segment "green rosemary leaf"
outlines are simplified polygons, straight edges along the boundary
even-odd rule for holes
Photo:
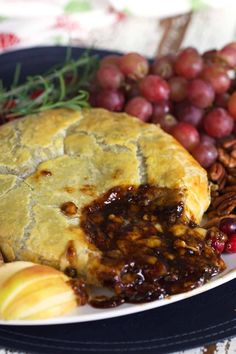
[[[66,91],[65,80],[61,74],[58,77],[60,85],[60,92],[59,101],[63,101],[66,95]]]
[[[47,80],[47,82],[51,82],[57,78],[58,77],[58,73],[63,74],[70,73],[73,67],[75,64],[77,69],[83,67],[84,69],[87,63],[88,65],[90,60],[91,61],[93,65],[94,69],[95,68],[94,63],[98,60],[97,57],[93,56],[93,57],[82,56],[81,58],[74,62],[70,62],[63,66],[59,69],[54,71],[47,75],[44,75],[45,80]],[[13,89],[6,92],[5,96],[6,98],[13,95],[13,96],[16,95],[20,94],[23,90],[28,89],[28,90],[38,86],[41,82],[41,77],[39,77],[35,76],[27,79],[26,83],[23,84]]]
[[[24,84],[17,86],[20,73],[20,66],[16,67],[13,83],[11,88],[8,92],[0,83],[0,109],[6,116],[9,115],[20,116],[40,112],[54,108],[66,108],[76,110],[86,107],[89,107],[88,99],[89,95],[86,89],[88,86],[89,82],[95,73],[98,65],[98,56],[90,55],[87,51],[76,60],[71,59],[71,55],[70,50],[68,50],[66,60],[67,61],[60,66],[53,67],[44,75],[29,76]],[[14,99],[16,103],[16,107],[4,108],[4,103],[10,99]]]
[[[13,80],[11,87],[12,88],[16,87],[18,84],[21,71],[21,64],[19,63],[17,63],[15,69]]]

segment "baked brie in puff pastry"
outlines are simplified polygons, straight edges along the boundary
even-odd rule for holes
[[[143,205],[143,211],[148,203],[147,195],[157,200],[157,207],[163,211],[163,206],[168,205],[181,209],[181,218],[198,224],[210,202],[207,175],[205,171],[177,141],[157,126],[144,123],[137,119],[122,113],[112,113],[102,109],[90,109],[79,112],[74,112],[67,110],[53,110],[13,121],[0,127],[0,142],[1,146],[0,165],[0,249],[8,261],[21,260],[46,264],[63,270],[70,266],[91,283],[99,283],[95,270],[100,266],[103,246],[97,244],[94,240],[90,214],[99,209],[102,202],[106,207],[106,213],[109,213],[109,204],[116,199],[124,198],[127,204],[131,198],[134,202],[132,209],[124,212],[136,214],[135,204],[138,199]],[[106,218],[119,223],[119,218],[116,214],[117,205]],[[92,214],[97,223],[101,222],[101,214]],[[110,230],[106,230],[109,239]],[[132,228],[133,239],[135,233]],[[122,203],[118,207],[122,209]]]

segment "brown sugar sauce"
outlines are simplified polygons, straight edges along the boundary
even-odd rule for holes
[[[161,188],[151,185],[141,185],[139,186],[119,186],[111,189],[82,210],[81,226],[89,239],[102,253],[101,264],[96,271],[96,275],[102,285],[113,290],[116,296],[110,298],[104,297],[95,297],[90,300],[91,305],[97,307],[113,307],[125,302],[138,303],[151,301],[190,290],[201,285],[217,274],[225,268],[224,262],[205,241],[205,235],[191,223],[187,224],[183,216],[184,206],[181,200],[181,191],[172,189]]]

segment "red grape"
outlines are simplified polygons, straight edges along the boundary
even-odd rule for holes
[[[233,78],[231,78],[231,84],[229,90],[230,93],[232,93],[236,91],[236,70],[235,72],[234,70],[233,75],[235,75],[235,77]],[[232,74],[232,69],[231,72]]]
[[[169,56],[164,56],[160,58],[157,58],[154,62],[152,66],[152,74],[158,75],[160,76],[164,79],[168,79],[172,76],[173,76],[174,71],[173,68],[173,58],[172,58]]]
[[[151,122],[161,125],[159,126],[165,131],[169,133],[171,133],[172,130],[174,126],[175,126],[179,123],[178,122],[175,117],[169,114],[166,115],[158,118],[157,118]]]
[[[137,96],[140,96],[139,83],[130,79],[126,79],[124,85],[123,84],[125,91],[125,95],[128,100]]]
[[[236,218],[228,218],[230,217],[222,219],[221,220],[219,224],[219,229],[223,232],[228,235],[235,233],[236,233]]]
[[[122,110],[124,105],[124,95],[120,91],[105,89],[99,91],[96,97],[96,105],[99,107],[101,107],[111,111],[117,111],[117,112]]]
[[[203,70],[201,75],[203,79],[209,82],[212,86],[214,90],[217,94],[221,94],[225,92],[229,89],[231,82],[231,81],[227,73],[227,70],[221,65],[217,63],[212,63],[214,64],[207,65]]]
[[[201,108],[205,108],[210,106],[213,103],[215,95],[214,91],[210,83],[207,82],[201,79],[194,79],[189,83],[187,91],[187,95],[190,102],[197,107]]]
[[[207,168],[211,166],[213,162],[217,159],[218,155],[218,153],[216,147],[212,144],[208,143],[208,144],[201,143],[197,145],[192,149],[191,153],[193,156],[199,163],[202,167]]]
[[[230,96],[228,92],[224,92],[226,93],[216,95],[215,97],[214,104],[216,107],[227,108],[228,101]]]
[[[97,96],[98,92],[100,89],[97,82],[94,80],[90,83],[89,84],[88,90],[89,92],[89,102],[92,107],[96,107],[98,105],[96,104]]]
[[[171,109],[171,103],[168,101],[163,101],[155,104],[153,104],[153,108],[152,121],[154,123],[159,123],[159,119],[170,113]]]
[[[188,81],[184,77],[176,76],[174,77],[173,77],[169,80],[170,92],[170,97],[172,101],[178,102],[182,101],[186,98],[187,94],[187,89]]]
[[[144,121],[147,121],[151,115],[152,113],[152,104],[149,102],[144,98],[140,96],[137,96],[128,101],[128,102],[125,107],[125,112],[129,114],[137,117]]]
[[[175,107],[175,113],[178,119],[183,122],[191,124],[196,127],[199,126],[202,120],[204,112],[202,109],[194,106],[185,101],[178,103]]]
[[[98,106],[97,103],[97,93],[90,93],[89,96],[89,103],[92,107],[96,107]]]
[[[154,75],[148,75],[141,81],[140,85],[140,89],[141,93],[145,98],[151,102],[156,103],[160,102],[161,101],[168,100],[170,95],[170,89],[168,83],[164,80],[158,76]]]
[[[192,125],[187,123],[181,122],[174,126],[174,127],[171,131],[171,133],[186,149],[190,151],[199,143],[200,139],[199,133],[198,132],[196,128]]]
[[[232,42],[228,43],[225,47],[229,47],[236,48],[236,42]]]
[[[209,64],[214,63],[212,62],[216,62],[217,58],[217,50],[213,49],[207,51],[202,54],[202,57],[204,61],[204,63]]]
[[[99,84],[102,88],[109,89],[115,89],[120,88],[121,85],[124,79],[124,75],[121,72],[116,66],[112,65],[104,65],[99,68],[97,72],[97,80]]]
[[[197,50],[193,48],[189,47],[182,50],[177,57],[174,68],[176,73],[181,76],[185,77],[187,79],[191,79],[195,78],[199,75],[202,70],[203,66],[203,60]]]
[[[234,92],[230,97],[228,101],[228,110],[231,116],[235,119],[236,119],[236,92]]]
[[[218,57],[219,57],[225,61],[230,67],[234,68],[236,65],[236,42],[232,42],[234,43],[230,43],[223,47],[218,53]]]
[[[99,64],[100,67],[108,65],[113,65],[118,67],[120,62],[121,56],[117,55],[108,55],[101,59],[101,60]]]
[[[137,53],[129,53],[121,57],[119,65],[120,69],[124,75],[134,80],[138,80],[144,78],[147,74],[149,69],[149,65],[147,59]]]
[[[236,234],[233,234],[229,236],[229,240],[226,243],[225,248],[225,252],[230,253],[235,253],[236,251]]]
[[[210,136],[203,133],[201,134],[200,135],[200,142],[203,144],[208,144],[215,145],[216,143],[215,139],[212,137],[210,137]]]
[[[228,135],[232,132],[234,126],[234,122],[233,119],[224,108],[215,108],[204,117],[203,122],[204,128],[207,134],[211,136],[216,138],[220,138],[224,137]]]

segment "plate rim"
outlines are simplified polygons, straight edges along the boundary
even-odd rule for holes
[[[169,305],[179,301],[183,301],[184,300],[203,293],[209,291],[230,281],[236,279],[236,265],[235,269],[231,269],[222,273],[205,284],[187,292],[182,293],[170,296],[160,300],[157,300],[140,304],[133,304],[127,303],[116,308],[107,309],[99,309],[97,313],[93,314],[82,315],[70,313],[64,316],[49,318],[50,319],[32,320],[0,320],[0,325],[15,326],[38,326],[66,324],[89,322],[108,319],[129,315]],[[77,307],[75,311],[79,311],[79,309],[84,307]],[[86,306],[91,306],[87,304]]]

